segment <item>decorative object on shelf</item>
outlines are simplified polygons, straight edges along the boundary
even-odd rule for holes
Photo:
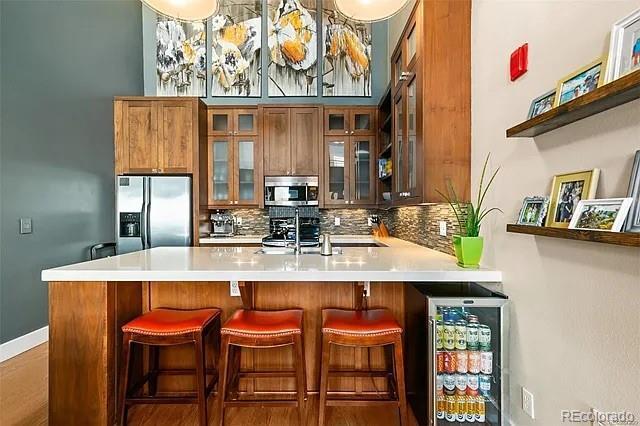
[[[260,0],[225,0],[216,16],[212,18],[211,69],[211,95],[215,97],[261,97],[261,62],[260,58],[262,29],[261,24],[262,4]]]
[[[159,14],[163,15],[166,17],[185,22],[198,21],[202,22],[215,14],[218,9],[218,0],[184,0],[180,1],[172,0],[142,0],[142,3]]]
[[[378,161],[379,168],[378,169],[378,177],[381,179],[391,176],[392,172],[392,160],[389,158],[379,158]]]
[[[637,10],[613,24],[611,34],[606,76],[605,82],[610,82],[633,71],[640,69],[640,9]]]
[[[436,190],[449,204],[453,210],[460,229],[460,235],[453,235],[453,241],[454,251],[458,260],[458,265],[465,268],[477,268],[481,259],[483,250],[483,237],[479,236],[481,224],[484,218],[492,211],[498,211],[502,212],[502,210],[496,207],[490,208],[483,208],[483,203],[487,193],[500,169],[499,167],[494,171],[485,188],[484,182],[490,155],[489,153],[485,160],[481,176],[478,192],[477,200],[475,205],[471,202],[461,202],[449,181],[448,195]]]
[[[620,232],[625,221],[628,212],[632,202],[632,198],[617,198],[613,199],[581,200],[578,204],[568,229]]]
[[[554,89],[534,99],[531,104],[528,112],[527,119],[530,119],[542,114],[552,109],[555,101],[556,90]]]
[[[558,82],[556,92],[555,103],[554,108],[588,93],[603,85],[604,83],[605,70],[603,69],[606,62],[606,58],[599,58],[599,59],[577,70],[566,76]]]
[[[334,0],[336,9],[343,15],[349,19],[362,22],[374,22],[388,19],[402,10],[408,4],[413,2],[409,0]]]
[[[268,44],[269,52],[268,81],[268,96],[273,97],[300,96],[316,96],[318,75],[317,70],[317,26],[316,13],[317,7],[316,0],[268,0]]]
[[[596,193],[599,176],[599,169],[596,169],[559,175],[554,176],[552,184],[552,190],[550,200],[549,213],[546,220],[546,226],[551,227],[567,228],[568,227],[579,201],[583,199],[591,199],[595,197]]]
[[[169,18],[159,16],[156,25],[156,96],[190,96],[205,97],[207,80],[206,37],[206,26],[204,22],[182,22]]]
[[[640,232],[640,149],[635,154],[627,196],[633,199],[624,229],[627,232]]]
[[[522,208],[521,208],[517,222],[518,225],[543,226],[545,218],[547,214],[549,203],[549,197],[533,196],[531,197],[525,197]]]
[[[331,0],[325,0],[323,10],[323,82],[323,96],[327,97],[338,96],[350,96],[371,97],[371,76],[372,44],[371,25],[366,23],[352,21],[339,14],[336,10]]]

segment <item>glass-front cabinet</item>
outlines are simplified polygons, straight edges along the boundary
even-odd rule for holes
[[[222,136],[254,136],[258,135],[258,109],[234,109],[214,108],[208,110],[208,118],[207,123],[209,135]]]
[[[243,137],[229,138],[209,137],[208,148],[208,206],[213,207],[250,206],[258,206],[260,201],[258,166],[257,160],[259,156],[257,139],[253,137]]]
[[[326,136],[324,143],[325,168],[324,175],[324,193],[325,205],[336,205],[343,206],[349,203],[348,164],[346,160],[348,153],[349,138],[342,138]]]
[[[375,137],[371,136],[356,136],[343,138],[326,136],[324,143],[325,168],[324,175],[325,205],[343,206],[358,205],[375,205],[374,175],[375,171],[374,167]]]
[[[375,138],[372,136],[356,136],[351,138],[351,171],[350,175],[351,191],[350,204],[371,204],[375,203],[375,183],[374,179],[375,171],[375,165],[373,160],[375,149]]]
[[[376,131],[376,121],[377,109],[369,107],[360,107],[344,108],[336,107],[334,108],[325,108],[324,131],[324,135],[341,136],[364,135],[375,135]]]
[[[234,160],[233,164],[234,174],[234,192],[235,194],[234,205],[247,206],[251,206],[258,205],[260,198],[258,192],[259,179],[258,172],[257,161],[259,153],[257,152],[258,144],[255,138],[247,137],[240,137],[234,139]]]
[[[230,138],[226,138],[210,137],[208,144],[208,176],[209,180],[208,185],[208,204],[218,206],[222,205],[226,206],[232,204],[232,173],[230,168],[232,156],[232,143]]]

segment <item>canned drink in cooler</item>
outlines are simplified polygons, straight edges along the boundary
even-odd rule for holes
[[[457,361],[456,354],[455,352],[451,352],[445,351],[444,354],[444,371],[448,373],[456,373],[457,369]]]
[[[478,327],[478,341],[480,350],[490,350],[491,346],[491,330],[488,326],[484,324],[480,324]]]
[[[441,321],[437,321],[436,324],[436,350],[440,350],[444,348],[444,323]]]
[[[451,317],[450,308],[444,307],[441,309],[442,319],[444,321],[451,321]]]
[[[467,408],[467,400],[466,391],[460,392],[456,391],[456,422],[465,422],[466,418]]]
[[[480,373],[481,363],[481,355],[479,351],[469,351],[468,354],[468,360],[467,364],[468,372],[473,374],[477,374]]]
[[[477,398],[478,394],[477,390],[473,390],[467,387],[467,408],[465,420],[470,423],[475,422],[475,418],[477,407]]]
[[[444,382],[444,378],[442,374],[437,374],[436,379],[436,390],[439,392],[443,391]]]
[[[467,345],[466,341],[467,337],[467,332],[466,321],[462,320],[458,320],[455,324],[455,348],[458,350],[467,350]]]
[[[479,376],[476,374],[468,374],[467,377],[467,387],[468,391],[470,389],[477,392],[479,388]]]
[[[454,391],[456,386],[456,384],[455,375],[451,374],[444,374],[443,376],[442,374],[443,380],[443,386],[445,390],[445,394],[446,392],[447,391]]]
[[[475,416],[475,420],[478,422],[485,422],[486,418],[486,409],[485,400],[484,396],[480,395],[479,394],[476,398]]]
[[[444,349],[449,350],[455,350],[455,324],[451,321],[444,321],[443,326],[443,345]]]
[[[467,333],[466,339],[467,349],[470,350],[477,350],[479,343],[479,331],[477,322],[469,322],[466,329]]]
[[[455,394],[451,395],[446,395],[445,400],[446,398],[446,412],[445,417],[447,421],[452,422],[456,420],[457,414],[457,409],[456,398]]]
[[[456,374],[455,377],[455,383],[456,391],[465,392],[467,388],[468,384],[467,382],[468,378],[467,379],[467,374]]]
[[[468,371],[468,355],[467,351],[462,350],[456,352],[456,371],[459,373],[467,373]]]
[[[444,352],[440,351],[438,351],[436,357],[437,373],[443,373],[445,370],[445,356]]]
[[[479,386],[480,394],[486,395],[490,394],[492,377],[489,375],[488,375],[483,374],[479,375]]]
[[[437,419],[443,420],[445,418],[446,414],[446,409],[447,407],[446,396],[442,393],[437,394],[437,396],[436,415]]]
[[[486,374],[492,374],[493,364],[493,353],[490,351],[482,351],[480,354],[480,369],[481,373]]]

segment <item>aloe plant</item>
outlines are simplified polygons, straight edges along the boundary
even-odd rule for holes
[[[460,235],[468,237],[479,237],[481,224],[484,218],[492,211],[498,211],[502,212],[502,210],[496,207],[490,208],[483,208],[483,203],[486,195],[500,169],[499,166],[494,172],[485,187],[484,184],[488,163],[490,158],[490,154],[488,154],[484,163],[479,186],[477,199],[476,203],[460,201],[450,181],[448,181],[448,194],[445,194],[438,190],[436,190],[451,207],[455,215],[460,228]]]

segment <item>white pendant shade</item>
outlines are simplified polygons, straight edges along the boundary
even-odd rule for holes
[[[214,15],[218,9],[218,0],[142,0],[142,2],[155,11],[163,15],[182,21],[203,21]]]
[[[358,21],[371,22],[387,19],[399,12],[405,6],[411,1],[409,0],[334,0],[336,8],[341,14],[350,19]]]

